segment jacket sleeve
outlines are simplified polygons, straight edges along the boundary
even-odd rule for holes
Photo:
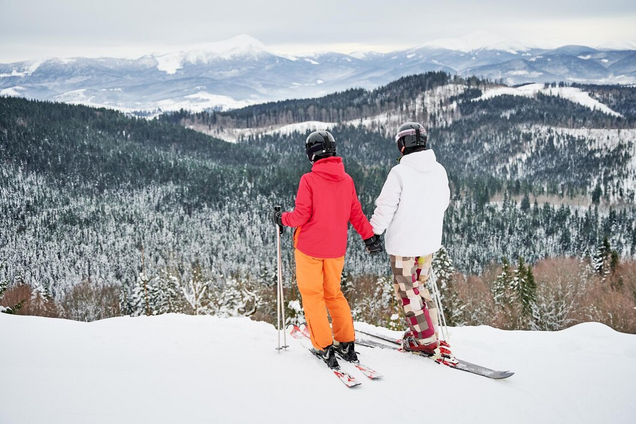
[[[305,176],[303,176],[300,181],[295,203],[295,209],[291,212],[285,212],[282,216],[282,221],[285,226],[294,227],[298,227],[307,223],[311,217],[313,208],[312,201],[312,193],[311,188]]]
[[[352,198],[350,216],[349,221],[353,226],[355,230],[359,233],[363,240],[373,237],[374,233],[371,225],[366,217],[363,212],[357,194],[353,180],[351,180],[352,192]]]
[[[451,196],[450,185],[447,174],[445,168],[442,166],[445,184],[444,186],[446,202],[445,205],[444,210],[446,210],[450,204]]]
[[[402,189],[402,183],[399,174],[393,170],[389,174],[380,194],[376,201],[376,207],[373,215],[370,221],[375,234],[381,234],[388,228],[399,205]]]

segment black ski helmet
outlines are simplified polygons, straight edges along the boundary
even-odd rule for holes
[[[306,153],[309,160],[312,163],[320,159],[336,155],[336,144],[333,135],[327,131],[317,131],[310,133],[306,140]]]
[[[405,149],[421,147],[426,148],[427,140],[427,133],[425,128],[421,124],[414,122],[407,122],[399,127],[398,132],[395,138],[397,146],[401,153],[405,153]]]

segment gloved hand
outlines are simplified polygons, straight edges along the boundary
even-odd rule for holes
[[[364,239],[365,247],[366,249],[369,254],[374,255],[380,253],[384,250],[384,247],[381,239],[379,235],[375,235],[365,240]]]
[[[274,210],[271,215],[271,219],[273,223],[281,227],[284,227],[284,225],[282,221],[282,211],[278,210]]]

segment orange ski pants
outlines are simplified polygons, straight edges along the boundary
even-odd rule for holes
[[[355,337],[351,312],[349,305],[341,290],[340,280],[344,262],[344,256],[339,258],[318,258],[307,256],[296,248],[295,253],[297,283],[302,298],[302,302],[306,320],[310,331],[311,341],[314,347],[321,350],[332,344],[334,339],[340,342],[347,342],[354,341]],[[328,320],[327,309],[332,319],[333,333]]]

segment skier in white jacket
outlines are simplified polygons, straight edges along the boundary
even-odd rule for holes
[[[385,248],[390,257],[396,295],[403,308],[409,329],[403,337],[403,349],[423,352],[430,355],[450,355],[449,347],[444,341],[438,342],[437,331],[437,312],[426,285],[431,272],[432,255],[441,247],[443,218],[450,201],[450,191],[446,170],[437,160],[433,150],[427,148],[427,136],[425,128],[418,123],[408,122],[401,126],[395,139],[402,156],[399,160],[399,164],[392,168],[376,202],[376,207],[370,222],[376,235],[380,235],[386,231]]]

